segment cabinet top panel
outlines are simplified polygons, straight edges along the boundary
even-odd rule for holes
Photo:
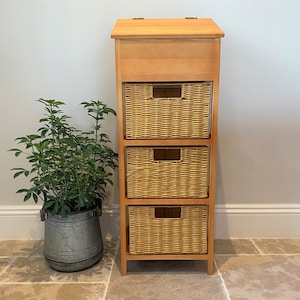
[[[165,19],[147,19],[135,18],[133,19],[119,19],[116,23],[111,35],[112,38],[117,39],[140,38],[210,38],[219,38],[224,37],[224,33],[212,19],[208,18]]]

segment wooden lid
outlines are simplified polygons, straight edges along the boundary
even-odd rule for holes
[[[145,19],[137,18],[135,19],[121,19],[117,21],[111,35],[112,38],[117,39],[140,38],[219,38],[224,37],[224,33],[211,18],[204,18],[196,19],[198,18],[175,19]]]

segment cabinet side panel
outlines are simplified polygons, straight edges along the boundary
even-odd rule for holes
[[[218,114],[218,105],[219,83],[220,57],[220,39],[215,39],[214,44],[215,44],[214,51],[214,58],[215,56],[214,65],[214,77],[213,86],[212,109],[212,118],[211,122],[212,126],[211,131],[211,136],[210,169],[210,185],[209,189],[210,199],[208,223],[208,274],[213,274],[214,270],[213,260],[214,258],[214,231],[215,209],[215,200],[216,178],[216,164],[217,136]]]
[[[118,169],[119,173],[119,186],[120,208],[120,241],[121,245],[120,249],[121,263],[121,274],[126,276],[127,270],[126,252],[127,246],[127,235],[126,231],[127,229],[126,212],[126,208],[124,204],[125,196],[125,173],[124,150],[123,137],[124,139],[123,108],[123,104],[122,97],[123,99],[122,82],[120,60],[120,40],[115,40],[115,53],[116,75],[116,85],[117,107],[118,133],[118,157],[119,165]]]

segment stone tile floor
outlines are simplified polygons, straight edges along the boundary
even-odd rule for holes
[[[0,241],[0,300],[90,300],[96,299],[115,300],[129,299],[131,300],[198,299],[226,300],[231,299],[276,299],[291,300],[300,299],[300,239],[248,239],[216,240],[215,249],[215,274],[210,276],[206,274],[206,262],[202,261],[132,261],[128,263],[128,276],[121,276],[119,270],[118,241],[105,239],[105,252],[103,260],[90,269],[74,273],[60,273],[49,268],[45,262],[42,253],[43,241]]]

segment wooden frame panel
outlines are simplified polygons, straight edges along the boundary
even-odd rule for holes
[[[127,272],[127,260],[154,260],[158,259],[165,260],[177,259],[182,260],[207,260],[207,274],[213,274],[214,270],[214,212],[216,177],[217,128],[219,80],[220,56],[220,38],[225,35],[211,19],[186,20],[182,19],[165,20],[122,20],[117,22],[112,34],[115,41],[116,75],[118,126],[120,201],[121,273],[124,276]],[[213,81],[212,96],[211,131],[211,136],[207,139],[155,139],[151,140],[135,139],[128,140],[124,135],[123,84],[127,82],[183,82],[185,81]],[[198,146],[200,145],[208,145],[210,150],[209,184],[209,197],[204,199],[154,199],[130,199],[126,198],[125,152],[126,146]],[[208,235],[207,254],[161,254],[151,255],[143,254],[135,255],[129,254],[128,248],[129,242],[127,206],[132,205],[200,205],[202,204],[208,205]]]
[[[215,50],[216,44],[214,39],[186,39],[173,40],[169,39],[165,40],[159,39],[146,39],[134,40],[120,40],[120,56],[121,76],[124,82],[129,82],[176,81],[192,81],[201,79],[209,81],[213,79],[215,62],[217,58],[215,55]]]

